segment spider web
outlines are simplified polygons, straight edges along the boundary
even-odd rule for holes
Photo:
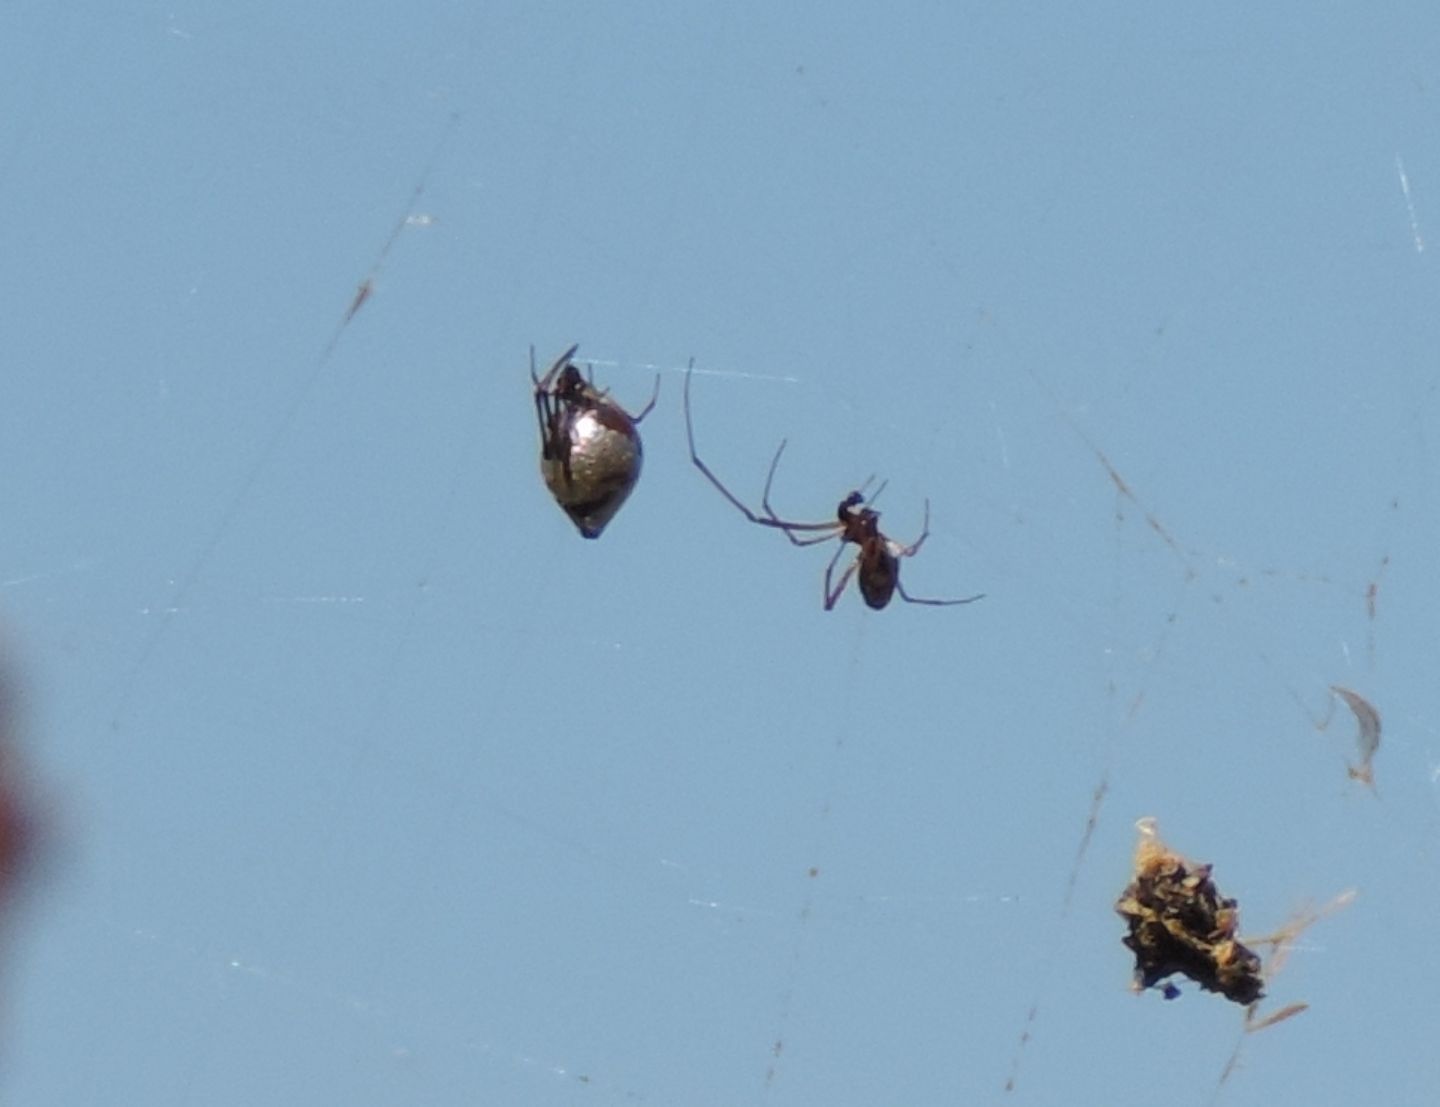
[[[395,26],[335,12],[356,47],[326,79],[306,72],[329,39],[278,11],[254,24],[189,11],[75,15],[64,28],[24,6],[9,15],[34,57],[10,79],[40,119],[0,134],[0,155],[21,181],[58,190],[80,148],[109,168],[55,248],[17,228],[15,383],[5,621],[22,657],[48,864],[32,884],[8,975],[9,1087],[17,1102],[337,1100],[348,1102],[1142,1102],[1167,1085],[1181,1101],[1415,1100],[1425,1069],[1440,748],[1425,670],[1433,528],[1433,332],[1425,218],[1439,173],[1428,150],[1351,152],[1375,172],[1375,191],[1331,213],[1318,164],[1294,167],[1309,189],[1256,217],[1245,194],[1184,187],[1119,144],[1085,162],[1097,130],[1024,65],[992,91],[966,84],[953,35],[922,42],[889,23],[868,30],[915,62],[895,77],[853,28],[821,43],[782,15],[758,37],[739,15],[663,16],[642,72],[610,64],[642,27],[537,15],[525,42],[546,45],[544,74],[506,68],[477,26]],[[1239,1010],[1182,982],[1180,1001],[1132,995],[1115,913],[1141,815],[1214,873],[1256,935],[1355,886],[1356,903],[1301,935],[1260,1016],[1309,1009],[1252,1037]],[[789,439],[776,508],[817,520],[872,471],[890,482],[880,506],[887,534],[913,541],[929,496],[933,534],[902,571],[917,595],[988,595],[959,610],[819,608],[826,549],[800,550],[745,522],[689,469],[677,398],[689,357],[704,381],[704,455],[753,504],[778,440]],[[580,543],[539,485],[524,363],[575,342],[620,402],[642,401],[662,371],[641,486],[600,543]],[[39,140],[80,101],[82,58],[132,118],[178,120],[127,128],[99,102],[48,166]],[[1354,720],[1331,709],[1336,684],[1367,697],[1384,719],[1371,789],[1352,779]],[[1002,113],[973,159],[924,129],[932,102]],[[1099,65],[1087,104],[1126,103],[1144,64]],[[1182,263],[1123,230],[1200,226]],[[41,294],[77,281],[67,329]],[[112,194],[138,204],[139,233],[103,202]],[[162,175],[143,163],[171,145],[189,151]],[[1357,1020],[1368,1026],[1365,1066],[1347,1063]],[[1209,73],[1203,47],[1158,58]],[[59,419],[73,447],[59,454],[39,431]],[[1037,148],[1063,163],[999,171]],[[158,62],[155,97],[126,54]],[[1019,26],[975,31],[992,54]],[[1114,287],[1070,262],[1092,250]],[[653,183],[635,168],[651,150],[666,152]],[[239,88],[246,113],[211,117]],[[537,104],[497,112],[523,87]]]

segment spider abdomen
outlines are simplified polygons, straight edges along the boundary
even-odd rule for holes
[[[643,451],[637,425],[655,404],[655,397],[633,417],[590,382],[570,360],[578,348],[573,346],[557,360],[543,378],[535,376],[532,347],[532,377],[537,415],[541,433],[541,476],[554,499],[586,539],[597,539],[633,490],[642,469]]]
[[[858,583],[865,603],[873,609],[880,610],[887,606],[895,591],[898,578],[898,559],[880,542],[872,540],[862,545],[858,570]]]
[[[560,448],[563,456],[541,457],[542,477],[555,500],[586,538],[597,538],[632,492],[643,467],[643,450],[638,432],[629,418],[612,407],[597,406],[563,413]]]

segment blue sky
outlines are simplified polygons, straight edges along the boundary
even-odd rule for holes
[[[23,745],[49,844],[4,966],[3,1084],[13,1103],[1150,1103],[1160,1086],[1178,1103],[1428,1103],[1440,1076],[1433,1040],[1440,846],[1436,454],[1440,183],[1433,7],[1212,6],[1179,14],[1034,6],[669,4],[370,4],[8,4],[0,15],[0,281],[6,332],[0,618],[28,691]],[[1271,986],[1268,1010],[1307,1001],[1306,1014],[1244,1040],[1239,1068],[1217,1089],[1241,1030],[1240,1009],[1186,984],[1180,1001],[1131,995],[1117,897],[1142,815],[1214,874],[1253,935],[1353,887],[1356,902],[1311,928]],[[661,374],[640,487],[598,542],[582,541],[542,488],[527,368],[575,343],[619,402],[638,409]],[[885,479],[883,526],[910,542],[930,499],[932,536],[902,571],[916,595],[988,597],[964,608],[820,606],[827,546],[803,551],[743,520],[688,464],[679,396],[689,358],[702,454],[738,495],[757,502],[775,444],[789,438],[774,501],[788,517],[819,520],[871,472]],[[1333,683],[1369,697],[1386,722],[1373,793],[1345,778],[1355,727],[1342,709],[1322,731]]]

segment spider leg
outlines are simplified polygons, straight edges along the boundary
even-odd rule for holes
[[[571,347],[563,354],[557,360],[542,378],[537,379],[535,375],[534,354],[534,347],[531,345],[531,376],[537,390],[548,391],[552,386],[555,378],[578,350],[578,344]]]
[[[791,530],[813,531],[824,530],[832,532],[837,529],[837,523],[795,523],[780,519],[771,512],[766,517],[755,513],[727,488],[699,456],[696,450],[690,401],[690,385],[693,374],[693,358],[686,372],[683,400],[689,450],[692,462],[715,488],[739,511],[752,523],[784,531],[788,536]],[[771,473],[773,478],[774,465],[772,461]],[[776,461],[780,456],[777,450]],[[781,450],[785,447],[782,441]]]
[[[930,505],[927,497],[924,503],[924,519],[921,535],[909,546],[900,547],[896,552],[896,556],[905,557],[914,556],[920,549],[929,534]]]
[[[791,543],[800,547],[814,545],[828,540],[844,526],[837,521],[820,524],[803,524],[789,523],[778,516],[770,502],[770,492],[781,455],[788,444],[788,440],[782,440],[773,458],[767,477],[762,498],[762,505],[769,519],[781,528]],[[804,539],[797,538],[792,532],[796,530],[805,531],[825,530],[831,532],[808,537]]]
[[[647,404],[638,413],[629,416],[633,423],[639,424],[644,417],[654,408],[657,401],[660,388],[661,379],[659,373],[656,373],[655,384],[652,396]]]
[[[782,440],[771,463],[761,503],[769,517],[781,521],[768,500],[781,455],[788,444],[788,440]],[[888,485],[888,480],[882,482],[873,495],[865,496],[865,491],[875,479],[876,474],[871,473],[852,494],[860,498],[859,502],[873,504]],[[808,525],[790,524],[795,529],[813,529]],[[834,526],[838,529],[843,529],[843,525],[837,524],[824,524]],[[810,545],[814,542],[796,542],[800,545]]]
[[[824,579],[825,598],[824,607],[826,611],[831,611],[859,566],[859,557],[853,559],[840,576],[839,580],[832,588],[831,583],[834,568],[845,549],[845,545],[842,541],[827,568]]]
[[[537,388],[534,395],[536,409],[542,443],[543,456],[549,457],[551,448],[551,436],[553,421],[553,416],[550,406],[550,395],[546,392]]]
[[[562,432],[559,402],[550,392],[537,389],[535,399],[538,423],[540,428],[542,461],[560,460],[562,467],[562,474],[567,485],[573,484],[573,473],[571,465],[571,441],[568,435]]]
[[[962,599],[943,599],[916,597],[907,593],[897,576],[896,583],[896,588],[902,600],[909,603],[936,606],[946,606],[967,604],[985,598],[985,594],[976,594]]]
[[[609,395],[609,388],[600,389],[596,389],[595,385],[593,371],[594,361],[585,361],[585,381],[598,397],[600,400],[606,400]]]
[[[661,381],[661,376],[657,372],[651,397],[645,406],[636,414],[629,413],[611,398],[609,387],[595,390],[599,398],[621,411],[630,419],[633,424],[638,424],[654,407],[658,399]],[[587,381],[594,390],[593,367],[594,362],[586,362]]]
[[[803,539],[795,538],[788,529],[784,531],[794,546],[805,547],[820,544],[839,536],[840,525],[836,523],[827,523],[822,525],[833,533],[810,536]]]
[[[530,370],[534,387],[533,392],[542,445],[542,458],[549,460],[558,458],[562,461],[564,477],[567,483],[572,481],[569,452],[569,439],[559,444],[560,402],[553,389],[555,378],[578,349],[578,345],[573,346],[555,362],[543,378],[537,378],[535,371],[534,348],[533,343],[530,347]]]
[[[788,443],[788,439],[782,439],[773,457],[768,472],[762,496],[762,506],[770,518],[779,520],[779,517],[770,503],[770,494],[775,474],[777,470],[779,461]]]
[[[967,604],[983,598],[985,594],[976,594],[962,599],[941,599],[917,597],[907,593],[897,573],[896,588],[903,601],[910,603],[937,606],[945,606]],[[929,502],[927,498],[925,505],[923,530],[919,538],[909,546],[901,547],[893,547],[892,551],[897,558],[914,556],[918,552],[929,533]]]

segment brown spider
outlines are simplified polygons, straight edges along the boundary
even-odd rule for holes
[[[536,375],[533,346],[531,350],[531,372],[536,410],[542,440],[541,467],[543,479],[556,501],[586,538],[596,539],[629,496],[640,474],[644,457],[637,425],[653,407],[658,396],[659,380],[657,375],[655,394],[639,413],[632,416],[584,377],[570,360],[579,346],[571,346],[541,378]]]
[[[684,393],[684,406],[691,461],[718,491],[753,524],[779,529],[796,546],[811,546],[837,537],[840,543],[824,574],[824,608],[831,611],[853,576],[858,576],[858,585],[865,603],[874,610],[883,609],[897,592],[905,602],[936,606],[967,604],[984,597],[982,593],[961,599],[922,598],[907,593],[899,579],[900,559],[917,554],[929,533],[929,500],[925,501],[924,525],[920,537],[907,547],[888,538],[879,530],[879,513],[867,504],[865,492],[873,476],[839,502],[835,520],[824,522],[794,522],[780,518],[770,504],[770,490],[786,441],[782,440],[770,465],[762,499],[763,514],[757,514],[729,490],[700,458],[695,447],[690,401],[693,361],[687,372]],[[859,546],[858,554],[835,580],[835,570],[848,542]],[[871,504],[884,488],[883,484],[869,500]]]

